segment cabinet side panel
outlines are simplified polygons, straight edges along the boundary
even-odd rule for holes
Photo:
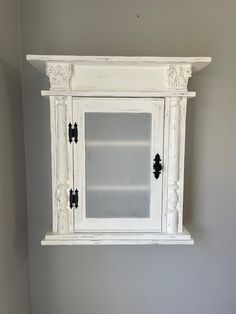
[[[180,170],[179,181],[179,203],[178,207],[179,211],[178,224],[178,232],[183,232],[183,205],[184,185],[184,171],[185,151],[185,143],[186,123],[186,118],[187,102],[187,98],[182,98],[182,100],[180,104],[180,154],[179,161],[180,165],[179,166]]]

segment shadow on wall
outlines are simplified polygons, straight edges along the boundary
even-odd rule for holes
[[[0,273],[2,274],[0,288],[0,313],[6,313],[5,307],[7,308],[11,307],[12,301],[12,297],[15,298],[15,292],[19,283],[19,290],[15,302],[15,306],[23,300],[28,299],[27,292],[28,292],[25,271],[28,271],[27,232],[26,199],[26,190],[23,130],[22,100],[21,95],[20,74],[19,70],[0,58],[0,143],[1,147],[0,160],[0,198],[1,202],[0,211],[1,218],[0,223]],[[22,278],[25,282],[17,282],[17,278]]]

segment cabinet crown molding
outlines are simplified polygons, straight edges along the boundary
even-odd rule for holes
[[[33,55],[26,55],[27,60],[40,71],[49,77],[50,91],[46,95],[54,95],[55,91],[61,90],[67,92],[68,96],[70,91],[89,93],[97,92],[101,94],[112,93],[124,93],[129,94],[134,97],[141,92],[146,93],[149,98],[157,92],[172,96],[171,93],[175,92],[180,96],[184,94],[189,97],[193,97],[193,94],[187,92],[188,82],[192,74],[202,69],[211,62],[211,58],[207,57],[136,57],[114,56],[67,56]]]

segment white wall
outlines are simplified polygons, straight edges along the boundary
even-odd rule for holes
[[[26,201],[25,164],[24,155],[24,142],[21,87],[19,63],[18,29],[17,0],[1,0],[0,3],[0,114],[0,314],[31,314],[30,305],[28,251]]]
[[[236,158],[235,87],[236,68],[235,64],[236,48],[235,37],[236,21],[235,17],[236,5],[235,0],[171,0],[102,0],[98,1],[86,0],[21,0],[22,54],[23,61],[26,53],[49,54],[196,56],[213,56],[213,61],[211,65],[192,79],[191,90],[197,90],[197,98],[190,102],[188,109],[186,164],[185,222],[195,239],[196,245],[188,247],[179,246],[81,247],[40,247],[40,241],[51,222],[49,112],[48,101],[40,96],[40,87],[45,87],[46,81],[37,71],[24,61],[23,68],[25,137],[26,144],[28,208],[32,296],[33,314],[168,314],[172,313],[181,314],[236,314],[236,308],[236,259],[235,240],[236,202],[235,183],[236,171],[235,162]]]

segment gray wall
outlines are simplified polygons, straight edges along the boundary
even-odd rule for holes
[[[213,61],[211,65],[192,79],[191,89],[198,92],[197,98],[190,102],[188,109],[186,160],[185,221],[196,242],[195,246],[159,246],[41,247],[40,240],[49,227],[51,221],[49,112],[47,100],[40,97],[40,87],[44,87],[48,84],[37,71],[24,61],[23,65],[24,111],[27,170],[27,180],[32,302],[34,314],[132,314],[181,313],[236,314],[236,260],[235,239],[236,203],[235,182],[236,172],[235,162],[236,158],[235,87],[236,68],[235,63],[236,50],[235,37],[236,21],[235,16],[236,2],[228,0],[178,0],[115,0],[86,1],[80,0],[21,0],[22,54],[23,61],[26,53],[45,54],[130,55],[197,56],[213,56]]]
[[[18,13],[16,0],[1,0],[0,3],[0,104],[0,200],[1,203],[0,208],[0,314],[30,314],[30,300],[28,258],[27,223],[26,200],[25,164],[24,157],[24,144],[22,102],[19,62],[18,29]]]

